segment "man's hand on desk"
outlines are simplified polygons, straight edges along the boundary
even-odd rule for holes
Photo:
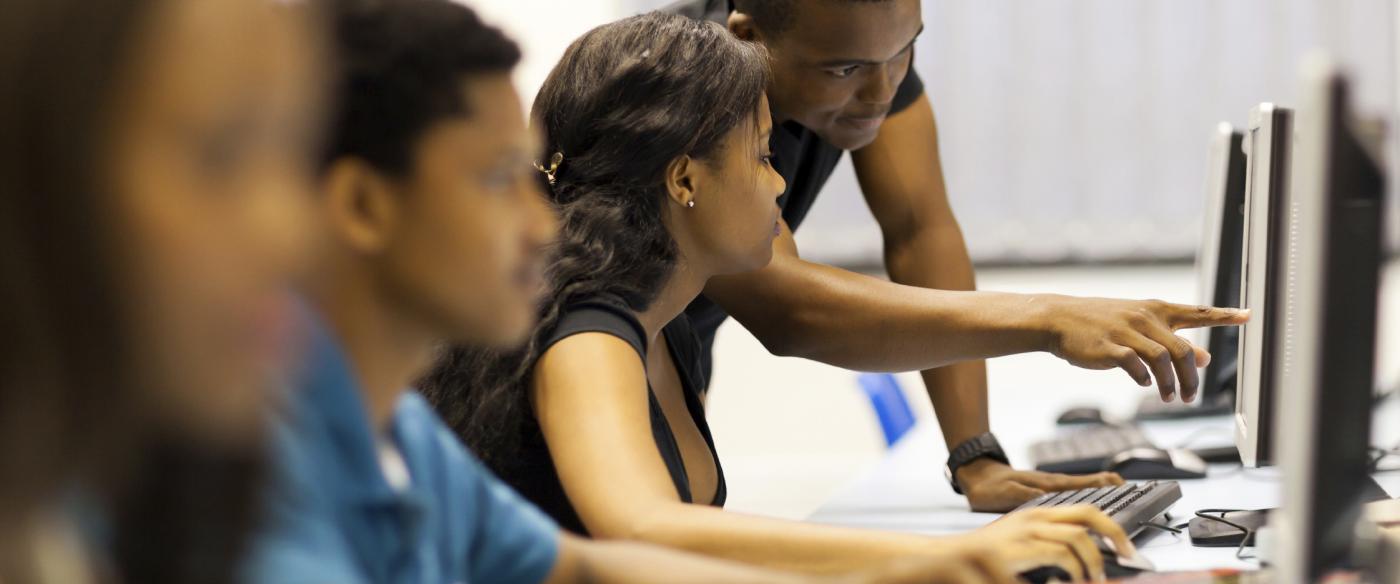
[[[1085,488],[1120,485],[1125,481],[1116,473],[1100,473],[1091,475],[1075,476],[1029,471],[1020,471],[994,460],[979,459],[957,469],[958,481],[966,495],[972,510],[983,512],[1006,512],[1048,492],[1074,490]]]

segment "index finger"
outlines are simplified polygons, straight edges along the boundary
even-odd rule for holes
[[[1127,557],[1133,557],[1137,555],[1137,550],[1122,527],[1097,508],[1087,505],[1075,505],[1071,506],[1043,508],[1046,512],[1040,516],[1049,521],[1078,524],[1088,528],[1111,540],[1116,550]]]
[[[1173,331],[1185,328],[1193,328],[1243,325],[1249,320],[1251,311],[1243,309],[1212,307],[1208,306],[1174,305],[1168,305],[1167,320]]]

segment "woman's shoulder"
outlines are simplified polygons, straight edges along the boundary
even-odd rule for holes
[[[565,338],[585,333],[604,333],[618,338],[628,343],[644,358],[646,353],[645,330],[633,312],[619,299],[604,295],[572,300],[561,308],[557,323],[541,345],[541,354]]]

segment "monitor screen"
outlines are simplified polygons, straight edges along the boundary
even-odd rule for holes
[[[1199,304],[1237,308],[1240,303],[1241,258],[1244,222],[1245,176],[1247,167],[1243,149],[1244,134],[1227,123],[1221,123],[1211,144],[1207,185],[1207,199],[1200,250],[1196,256],[1199,287]],[[1236,369],[1239,347],[1239,329],[1235,327],[1207,327],[1199,330],[1198,342],[1212,354],[1212,360],[1202,373],[1200,403],[1206,406],[1231,406],[1234,401],[1236,385]]]
[[[1372,495],[1368,453],[1372,408],[1377,306],[1382,252],[1385,182],[1371,146],[1379,137],[1359,130],[1348,110],[1348,85],[1328,61],[1314,56],[1305,67],[1304,100],[1299,119],[1297,163],[1290,196],[1294,202],[1288,226],[1287,269],[1273,284],[1286,291],[1284,328],[1275,340],[1280,357],[1274,365],[1280,385],[1276,417],[1281,428],[1276,459],[1284,471],[1284,504],[1273,520],[1276,532],[1275,565],[1283,581],[1318,581],[1322,574],[1347,562],[1356,535],[1361,503]]]
[[[1270,464],[1271,450],[1272,345],[1271,337],[1277,309],[1274,301],[1277,291],[1270,283],[1274,271],[1278,269],[1283,211],[1287,205],[1287,181],[1292,140],[1292,111],[1266,103],[1251,111],[1251,123],[1243,142],[1247,160],[1241,279],[1240,306],[1254,312],[1251,321],[1240,329],[1235,409],[1236,445],[1246,466],[1255,467]]]

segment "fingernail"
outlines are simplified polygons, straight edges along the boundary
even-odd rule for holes
[[[1163,399],[1163,403],[1169,403],[1173,401],[1175,396],[1175,389],[1168,389]]]
[[[1129,547],[1125,550],[1120,550],[1119,547],[1114,540],[1104,537],[1103,542],[1106,547],[1116,555],[1125,558],[1131,558],[1136,556],[1136,550],[1132,545],[1129,541]]]

